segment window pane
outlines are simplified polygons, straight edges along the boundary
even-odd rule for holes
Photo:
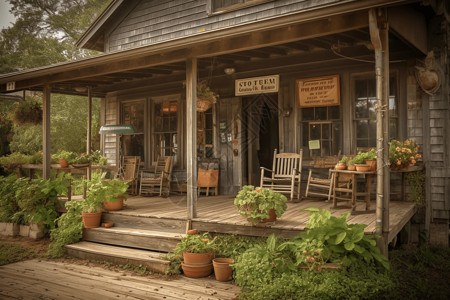
[[[368,79],[367,82],[367,97],[376,97],[376,80],[374,79]]]
[[[369,142],[368,147],[376,147],[376,120],[371,120],[369,123]]]
[[[315,120],[314,119],[314,108],[305,108],[301,110],[302,112],[302,120],[307,121]]]
[[[370,97],[368,101],[368,106],[369,118],[372,119],[376,119],[376,112],[375,108],[377,103],[377,101],[375,97]]]
[[[368,141],[366,140],[357,140],[357,148],[366,148],[370,147],[368,145]]]
[[[332,154],[336,156],[339,152],[339,150],[342,150],[342,141],[341,134],[342,136],[341,128],[341,124],[340,122],[337,122],[333,123],[333,150]]]
[[[358,118],[367,118],[368,116],[367,100],[363,100],[361,101],[356,101],[355,106],[355,117]]]
[[[365,80],[355,80],[355,95],[357,100],[362,100],[367,98],[367,84]]]
[[[330,124],[323,124],[322,127],[322,139],[331,140],[331,135]]]
[[[327,120],[327,107],[316,107],[315,110],[315,120]]]
[[[340,119],[340,106],[332,106],[328,107],[328,120],[335,120]]]
[[[368,137],[369,129],[368,120],[359,120],[357,121],[356,122],[356,129],[357,127],[356,135],[358,139],[362,138],[366,138]]]
[[[310,135],[309,133],[310,140],[319,140],[321,137],[321,128],[320,124],[312,124],[314,125],[310,125]]]

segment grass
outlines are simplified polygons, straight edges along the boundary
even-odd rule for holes
[[[28,249],[24,247],[19,245],[15,245],[0,243],[0,266],[34,258],[41,256],[37,250]]]

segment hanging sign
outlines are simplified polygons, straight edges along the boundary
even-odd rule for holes
[[[255,77],[253,78],[239,79],[235,81],[235,95],[238,96],[258,94],[267,93],[274,93],[278,92],[279,88],[279,75],[270,75],[272,76]]]
[[[7,91],[11,91],[15,90],[15,81],[10,81],[12,82],[7,82],[6,85],[6,89]]]
[[[312,150],[320,149],[320,140],[310,140],[309,143],[309,149]]]
[[[340,105],[340,90],[339,75],[332,75],[330,76],[318,77],[314,78],[300,79],[296,80],[297,92],[298,107],[301,108],[310,107],[333,106]]]

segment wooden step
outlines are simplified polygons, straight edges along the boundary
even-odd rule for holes
[[[164,274],[169,265],[169,261],[160,257],[164,254],[145,250],[134,249],[89,242],[83,241],[75,244],[66,245],[66,248],[69,255],[83,259],[86,259],[109,262],[120,265],[124,265],[129,264],[137,266],[145,266],[150,271]]]
[[[150,250],[168,252],[173,252],[178,242],[179,243],[183,236],[182,234],[149,230],[129,228],[117,227],[106,228],[98,227],[99,228],[84,229],[83,240],[92,242],[136,248]]]
[[[120,227],[140,229],[149,229],[159,231],[177,233],[185,233],[186,227],[186,220],[178,219],[162,218],[150,217],[139,215],[132,215],[124,211],[117,211],[113,212],[104,212],[102,215],[102,222],[113,222],[116,227]]]

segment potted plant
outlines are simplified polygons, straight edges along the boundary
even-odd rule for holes
[[[376,171],[377,167],[377,163],[376,158],[377,158],[377,154],[375,149],[371,149],[370,151],[366,152],[365,156],[366,160],[365,162],[368,166],[369,164],[370,171]]]
[[[75,155],[75,157],[71,160],[71,164],[73,167],[80,168],[89,166],[91,162],[91,157],[85,153],[83,153],[79,155]]]
[[[232,270],[231,265],[235,263],[234,259],[230,258],[216,258],[214,259],[213,260],[213,266],[216,280],[221,281],[227,281],[231,279],[232,275]]]
[[[197,85],[197,111],[202,112],[204,112],[211,108],[212,104],[216,102],[216,101],[219,97],[219,95],[215,93],[207,86],[206,81],[199,81]]]
[[[181,266],[186,276],[191,277],[204,277],[210,275],[213,269],[213,266],[211,262],[214,256],[213,240],[207,232],[202,234],[186,235],[176,247],[174,253],[183,257],[183,261]]]
[[[421,156],[418,152],[418,146],[414,140],[406,140],[403,143],[395,139],[390,142],[389,153],[389,158],[391,165],[391,169],[398,170],[402,169],[407,168],[416,164],[417,160],[421,158]]]
[[[356,169],[355,163],[354,163],[353,159],[350,159],[347,163],[347,169],[350,171],[355,171]]]
[[[118,179],[114,179],[112,180],[106,179],[104,183],[106,187],[110,192],[110,199],[105,198],[103,204],[105,210],[110,211],[114,211],[122,209],[123,207],[124,200],[126,200],[128,196],[126,192],[129,186],[129,183]]]
[[[235,206],[238,208],[239,213],[247,219],[254,225],[261,222],[269,222],[274,221],[284,213],[287,208],[286,202],[287,200],[285,196],[280,193],[268,189],[258,188],[254,188],[254,186],[248,185],[243,187],[236,197],[234,201]]]
[[[52,155],[52,158],[57,159],[61,167],[64,168],[68,167],[71,162],[76,158],[76,154],[73,153],[73,152],[62,150],[61,150],[56,153]]]
[[[347,168],[347,164],[350,159],[351,158],[344,155],[340,161],[336,164],[335,169],[338,170],[345,170]]]

